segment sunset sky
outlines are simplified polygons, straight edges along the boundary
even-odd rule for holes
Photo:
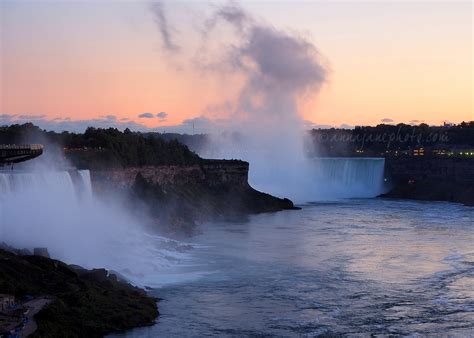
[[[244,80],[239,72],[209,66],[220,60],[222,47],[231,48],[239,41],[234,30],[217,21],[210,38],[204,42],[203,34],[217,9],[228,2],[162,2],[159,13],[148,1],[1,1],[0,124],[31,120],[48,129],[81,129],[88,125],[106,125],[173,129],[176,125],[180,131],[189,132],[190,122],[194,121],[199,131],[205,131],[209,122],[229,118],[229,111],[238,96]],[[258,24],[303,39],[316,47],[320,54],[320,62],[327,68],[327,77],[319,92],[315,89],[298,97],[298,112],[304,119],[317,125],[375,125],[382,121],[393,122],[441,124],[444,120],[455,122],[473,119],[473,7],[471,2],[393,1],[380,2],[328,1],[302,2],[245,1],[231,4],[241,7]]]

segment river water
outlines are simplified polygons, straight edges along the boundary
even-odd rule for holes
[[[171,275],[157,275],[147,282],[157,288],[151,293],[162,298],[159,304],[161,313],[157,325],[133,330],[124,335],[129,337],[186,336],[316,336],[322,334],[344,334],[364,336],[370,334],[474,336],[474,208],[449,203],[396,201],[377,199],[354,199],[337,202],[318,203],[303,205],[301,210],[258,215],[236,222],[202,225],[202,234],[192,238],[193,246],[189,261],[182,265]]]

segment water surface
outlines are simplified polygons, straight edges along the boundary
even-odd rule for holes
[[[183,336],[256,336],[265,335],[288,336],[316,336],[322,334],[341,334],[358,335],[377,334],[474,336],[474,208],[448,203],[433,203],[364,199],[304,205],[302,210],[258,215],[241,222],[202,225],[202,234],[192,239],[195,244],[191,254],[191,261],[181,265],[170,283],[168,276],[156,276],[149,282],[159,286],[153,294],[164,299],[159,304],[161,315],[156,326],[133,330],[125,335],[130,337]],[[179,275],[197,277],[179,282]]]

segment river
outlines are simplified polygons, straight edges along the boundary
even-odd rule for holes
[[[127,337],[188,336],[317,336],[321,334],[344,334],[365,336],[369,334],[474,336],[474,208],[448,203],[400,201],[377,199],[348,199],[335,202],[316,203],[302,205],[302,210],[257,215],[235,222],[205,224],[201,226],[202,233],[191,239],[192,247],[189,260],[182,264],[172,273],[157,274],[146,282],[155,289],[150,293],[163,299],[159,303],[161,315],[156,325],[133,330],[122,335]]]

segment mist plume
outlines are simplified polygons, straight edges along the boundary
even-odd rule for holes
[[[236,76],[243,80],[240,88],[230,100],[222,99],[230,109],[219,113],[227,118],[227,122],[224,126],[219,120],[220,133],[214,133],[211,147],[202,155],[212,157],[239,158],[250,162],[250,183],[259,189],[281,196],[285,196],[304,201],[308,184],[305,180],[309,177],[308,166],[303,150],[304,122],[297,107],[300,101],[317,94],[328,77],[329,67],[314,44],[303,36],[278,29],[251,15],[234,2],[216,9],[204,23],[202,38],[202,48],[195,53],[200,55],[198,67],[208,75],[227,76]],[[231,38],[220,42],[219,33],[226,29],[230,30]]]
[[[230,98],[223,96],[221,102],[210,102],[207,110],[199,117],[191,120],[194,127],[195,122],[202,121],[212,130],[209,147],[199,152],[201,156],[215,158],[240,159],[250,162],[249,183],[257,189],[282,197],[288,197],[297,202],[313,201],[320,199],[378,195],[371,189],[367,189],[366,184],[375,186],[377,192],[379,180],[380,163],[370,163],[368,170],[363,163],[346,161],[334,163],[330,161],[308,159],[304,148],[307,123],[300,114],[299,105],[304,101],[317,95],[328,79],[330,72],[329,65],[313,42],[307,37],[297,33],[279,29],[257,17],[251,15],[236,3],[231,2],[226,5],[218,7],[200,24],[202,28],[194,30],[201,33],[201,43],[196,51],[189,46],[182,46],[182,52],[191,55],[189,62],[193,71],[218,80],[221,89],[235,79],[239,85]],[[351,178],[360,171],[367,171],[366,179],[360,182]],[[351,176],[342,181],[346,175]]]

